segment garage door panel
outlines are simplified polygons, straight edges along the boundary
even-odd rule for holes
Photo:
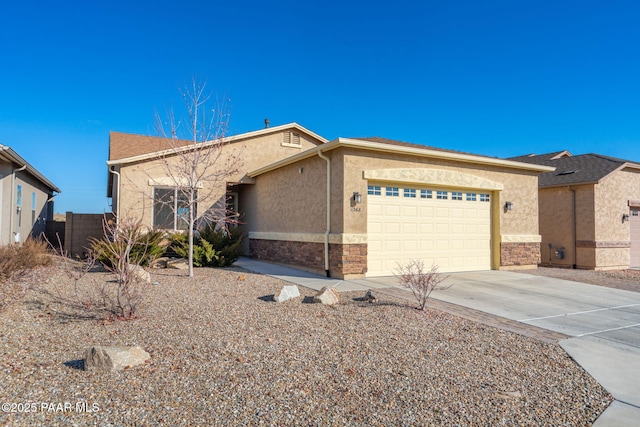
[[[384,188],[381,195],[369,195],[368,200],[368,276],[381,276],[395,274],[399,262],[403,265],[413,259],[422,259],[428,269],[434,263],[442,272],[455,271],[485,270],[490,268],[490,203],[477,201],[457,200],[446,199],[435,198],[438,189],[432,189],[433,199],[404,197],[403,187],[398,185],[400,197],[387,196],[383,184],[377,184]],[[417,189],[418,196],[422,193]]]

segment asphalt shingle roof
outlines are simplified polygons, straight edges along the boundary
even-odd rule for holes
[[[598,154],[585,154],[573,156],[567,152],[561,151],[561,152],[550,153],[539,155],[529,155],[507,158],[509,160],[556,167],[555,171],[543,173],[539,175],[539,187],[549,187],[565,185],[591,183],[596,183],[611,173],[628,163],[635,163],[625,160],[606,156]],[[567,155],[561,156],[562,153],[567,153]]]

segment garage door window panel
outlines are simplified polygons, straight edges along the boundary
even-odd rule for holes
[[[386,193],[385,193],[387,197],[399,197],[399,188],[397,187],[387,187],[386,189]]]

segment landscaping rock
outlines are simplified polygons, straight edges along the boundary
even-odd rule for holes
[[[300,293],[298,287],[295,285],[284,285],[280,290],[275,293],[273,298],[275,302],[282,302],[299,297],[300,297]]]
[[[189,268],[187,260],[180,258],[176,258],[178,259],[171,259],[167,261],[167,268],[179,269],[180,270],[185,270]]]
[[[316,303],[320,303],[326,305],[333,305],[339,303],[339,297],[338,293],[335,288],[328,286],[324,286],[319,292],[319,293],[314,296],[313,301]]]
[[[163,268],[167,268],[167,263],[170,259],[167,257],[162,257],[155,260],[150,264],[150,268],[154,268],[158,269]]]
[[[139,346],[129,347],[118,347],[92,346],[85,351],[84,370],[113,371],[121,370],[143,364],[146,360],[150,359],[150,355]]]
[[[151,277],[149,273],[142,267],[138,265],[129,265],[129,274],[133,276],[134,280],[140,282],[150,284],[151,282]]]

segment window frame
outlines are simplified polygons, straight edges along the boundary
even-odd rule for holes
[[[372,185],[368,185],[367,195],[381,196],[382,194],[381,186]]]
[[[399,197],[399,187],[385,187],[385,196],[390,197]]]
[[[417,193],[416,189],[410,188],[403,188],[403,198],[417,198]]]
[[[165,230],[178,231],[187,231],[189,227],[189,202],[184,198],[186,196],[181,187],[161,186],[154,186],[152,190],[152,224],[154,228]],[[172,218],[167,222],[157,221],[160,214],[158,207],[170,210]],[[164,191],[168,194],[173,193],[169,196],[172,200],[163,201],[158,199],[155,193],[159,190]],[[184,224],[183,229],[179,224]],[[182,206],[179,205],[182,198]]]

